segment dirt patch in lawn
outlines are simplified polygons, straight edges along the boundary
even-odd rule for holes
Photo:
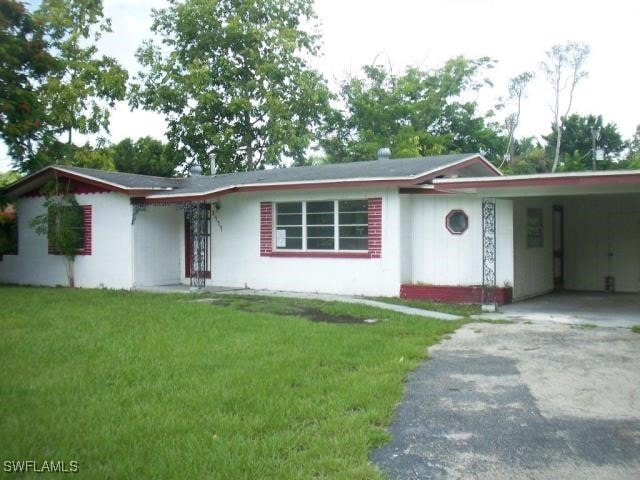
[[[294,299],[283,299],[229,295],[219,295],[214,297],[196,300],[196,302],[208,303],[219,306],[230,307],[247,312],[294,316],[302,317],[314,322],[321,322],[343,324],[368,324],[377,323],[378,320],[374,319],[364,318],[351,315],[329,313],[322,310],[322,308],[310,305],[304,305],[296,304]]]

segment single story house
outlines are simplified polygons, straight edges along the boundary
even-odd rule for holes
[[[54,165],[22,179],[5,189],[15,199],[19,234],[17,255],[5,255],[0,262],[0,282],[40,285],[66,285],[65,269],[60,257],[48,248],[48,238],[36,234],[30,226],[33,217],[44,212],[42,188],[47,179],[58,178],[70,185],[84,214],[84,237],[75,262],[76,286],[130,289],[141,287],[180,284],[346,294],[427,298],[445,301],[503,303],[546,293],[558,288],[589,291],[640,292],[640,170],[504,176],[480,154],[449,155],[299,167],[182,178],[163,178]]]

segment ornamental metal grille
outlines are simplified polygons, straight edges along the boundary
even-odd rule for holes
[[[484,198],[482,202],[482,227],[483,249],[483,280],[482,299],[484,305],[495,305],[496,297],[496,203],[494,198]]]
[[[185,212],[186,232],[189,237],[184,240],[188,242],[187,249],[187,254],[185,260],[188,264],[189,268],[187,270],[191,286],[200,289],[205,287],[205,282],[206,278],[210,278],[211,273],[210,269],[209,248],[211,232],[211,212],[210,205],[203,203],[187,203],[184,207]]]

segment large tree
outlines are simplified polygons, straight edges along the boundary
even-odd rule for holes
[[[317,38],[302,27],[314,19],[312,0],[187,0],[180,3],[171,0],[169,7],[154,11],[152,29],[157,38],[146,41],[136,54],[144,69],[139,73],[131,95],[131,104],[162,113],[167,120],[169,141],[187,157],[199,162],[207,173],[210,155],[215,155],[218,170],[224,172],[255,169],[279,164],[283,156],[300,159],[314,137],[314,133],[328,107],[329,92],[322,77],[309,66],[308,59],[317,53]]]
[[[151,137],[144,137],[134,141],[129,138],[124,139],[108,149],[113,159],[114,165],[116,171],[140,174],[169,177],[174,176],[178,167],[183,163],[184,159],[179,152],[175,152],[171,146]]]
[[[96,44],[103,34],[111,31],[110,19],[104,17],[102,0],[44,0],[33,15],[43,24],[51,54],[56,58],[57,68],[47,75],[37,93],[47,110],[43,120],[48,133],[26,161],[15,166],[24,171],[32,171],[51,163],[77,163],[78,157],[74,148],[65,148],[62,143],[72,146],[74,132],[82,134],[93,134],[108,131],[110,110],[118,100],[124,99],[128,74],[114,58],[99,54]]]
[[[615,123],[604,123],[602,116],[589,115],[585,116],[574,114],[565,119],[560,130],[563,140],[559,152],[559,168],[565,171],[588,170],[593,169],[594,161],[594,148],[604,150],[604,160],[597,163],[597,168],[604,169],[616,166],[613,162],[619,160],[625,144]],[[553,126],[550,134],[544,137],[547,142],[547,150],[549,155],[553,154],[557,146],[556,130]]]
[[[11,0],[0,0],[0,136],[7,146],[11,157],[18,163],[25,158],[34,143],[38,143],[43,131],[42,119],[45,109],[37,93],[38,84],[55,66],[54,60],[48,52],[41,23],[34,19],[22,2]]]
[[[410,67],[400,75],[394,75],[385,67],[374,65],[364,67],[362,77],[353,77],[343,83],[340,94],[344,108],[337,112],[321,144],[330,162],[341,162],[375,158],[376,152],[380,147],[391,147],[393,157],[407,157],[457,152],[482,152],[494,160],[502,155],[506,142],[499,132],[499,127],[480,114],[474,100],[462,100],[478,90],[485,84],[480,74],[493,63],[487,58],[472,60],[460,57],[449,60],[443,67],[431,71]]]
[[[553,128],[556,133],[552,172],[555,172],[559,164],[562,140],[562,129],[564,121],[570,115],[576,86],[587,74],[584,65],[590,53],[590,47],[584,44],[570,42],[563,45],[554,45],[546,54],[546,58],[541,67],[553,91],[553,102],[551,109],[553,116]]]

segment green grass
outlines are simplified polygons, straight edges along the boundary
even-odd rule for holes
[[[368,479],[382,476],[368,460],[369,451],[388,440],[386,429],[402,393],[405,377],[426,355],[426,348],[461,324],[430,320],[357,305],[281,299],[248,298],[212,299],[214,303],[192,302],[193,296],[125,292],[121,291],[0,287],[0,326],[0,450],[3,460],[78,461],[80,473],[73,478],[155,478],[285,479],[318,478]],[[337,316],[347,319],[378,319],[378,323],[329,323],[317,320]]]
[[[410,299],[406,299],[395,297],[371,297],[371,299],[383,302],[390,303],[445,313],[464,316],[468,316],[482,313],[480,305],[470,304],[452,304],[436,302],[428,300]]]
[[[640,325],[635,325],[631,327],[632,332],[636,333],[640,333]]]

